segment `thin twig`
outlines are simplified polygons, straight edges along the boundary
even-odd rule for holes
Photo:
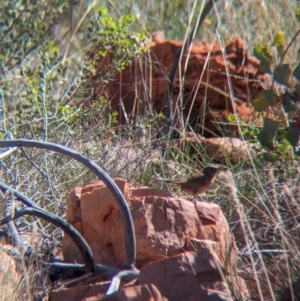
[[[163,129],[163,133],[167,140],[169,139],[174,121],[173,118],[173,89],[175,77],[178,67],[180,60],[184,55],[192,43],[195,36],[198,30],[214,5],[214,2],[216,2],[219,0],[209,0],[202,12],[201,17],[196,21],[198,21],[194,26],[190,34],[188,39],[184,42],[183,46],[178,50],[174,58],[173,63],[168,80],[167,86],[167,90],[165,96],[165,109],[166,123]]]
[[[91,250],[89,246],[85,240],[79,232],[72,226],[68,223],[62,219],[54,215],[37,208],[24,208],[21,210],[16,212],[12,215],[7,216],[0,220],[0,225],[3,225],[11,221],[19,218],[26,215],[36,216],[42,218],[60,228],[70,237],[79,249],[83,257],[85,264],[86,270],[89,271],[94,272],[95,268],[94,263],[94,258]]]
[[[17,139],[15,140],[0,140],[0,147],[32,147],[49,150],[63,154],[72,158],[80,162],[96,174],[106,185],[111,191],[113,196],[114,196],[119,207],[121,215],[123,220],[125,236],[126,258],[125,268],[130,269],[134,267],[134,263],[136,255],[136,243],[135,238],[134,227],[132,217],[128,206],[125,199],[117,185],[114,182],[97,164],[88,158],[75,151],[70,149],[53,143],[38,141],[34,141],[22,139]]]

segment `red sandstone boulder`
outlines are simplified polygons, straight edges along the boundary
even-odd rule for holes
[[[17,298],[21,296],[23,289],[25,295],[25,289],[24,284],[22,280],[21,274],[18,273],[16,265],[14,259],[6,253],[3,249],[11,250],[12,246],[0,244],[0,282],[1,286],[0,287],[0,300],[16,300],[13,298]]]
[[[228,43],[225,47],[218,44],[211,44],[207,42],[194,42],[190,48],[188,53],[184,55],[179,68],[184,74],[183,81],[179,80],[179,72],[175,78],[173,98],[174,111],[182,112],[184,116],[195,129],[201,125],[204,130],[203,135],[211,138],[211,132],[220,133],[218,127],[223,126],[215,122],[228,122],[228,115],[236,111],[244,122],[252,121],[255,115],[251,102],[268,82],[268,76],[259,72],[259,64],[257,60],[250,56],[242,41],[238,39]],[[184,42],[171,40],[163,40],[157,32],[154,37],[154,43],[149,44],[148,53],[134,61],[112,79],[106,87],[99,86],[92,80],[95,89],[100,94],[94,99],[99,99],[100,95],[104,95],[109,101],[109,110],[118,112],[121,123],[126,121],[125,116],[132,117],[139,115],[146,115],[154,110],[158,112],[164,112],[164,98],[166,93],[168,77],[176,54],[181,48]],[[104,59],[96,56],[98,48],[93,59],[98,74],[111,65],[111,59],[109,55]],[[226,130],[233,131],[239,129],[232,125]]]
[[[233,301],[231,293],[226,283],[224,275],[222,271],[223,268],[216,255],[207,249],[198,253],[194,252],[186,252],[176,256],[157,262],[151,264],[141,269],[141,273],[138,279],[139,284],[151,283],[155,285],[161,293],[164,296],[173,301],[205,301],[222,300]]]
[[[237,249],[234,243],[233,238],[229,231],[228,225],[225,218],[218,205],[212,203],[200,202],[193,203],[193,202],[180,198],[163,197],[158,195],[147,196],[142,198],[134,196],[139,193],[139,189],[132,189],[132,199],[130,199],[130,206],[134,222],[137,244],[137,266],[140,267],[151,262],[159,260],[182,253],[185,250],[191,250],[191,239],[201,240],[213,244],[216,252],[223,263],[231,258],[232,254],[237,255]],[[229,247],[230,244],[233,248]]]
[[[285,301],[300,300],[300,277],[297,281],[292,284],[292,292],[294,293],[291,293],[291,287],[288,287],[282,294],[280,301]]]
[[[154,283],[163,296],[175,300],[167,291],[180,289],[180,296],[184,295],[184,286],[187,290],[186,294],[191,296],[191,299],[175,299],[179,300],[194,300],[205,295],[210,296],[214,295],[214,287],[220,287],[220,293],[226,300],[230,300],[227,287],[219,274],[211,279],[211,272],[214,276],[220,268],[230,275],[230,281],[233,285],[233,290],[246,297],[247,293],[243,280],[235,275],[238,251],[225,218],[218,205],[204,202],[194,202],[180,198],[173,198],[167,193],[163,191],[144,187],[140,188],[134,188],[123,179],[114,179],[123,193],[129,205],[133,218],[137,243],[137,255],[136,264],[138,268],[143,267],[138,281],[141,285]],[[79,230],[90,245],[95,257],[96,262],[112,266],[124,266],[125,259],[123,226],[120,212],[111,194],[101,180],[87,184],[82,188],[77,187],[70,195],[67,204],[67,220]],[[82,262],[80,254],[73,242],[66,236],[63,241],[63,249],[64,259],[69,262]],[[195,278],[190,292],[186,284],[177,288],[176,280],[172,290],[170,285],[173,281],[168,279],[172,274],[174,270],[174,279],[182,277],[183,284]],[[203,271],[202,266],[208,269],[208,274],[203,278],[197,278]],[[127,298],[115,300],[145,300]],[[213,283],[207,284],[207,279],[212,280]],[[125,296],[126,292],[122,292],[119,296]],[[156,271],[151,274],[152,268]],[[201,290],[207,286],[207,290]],[[139,296],[142,292],[136,292]],[[180,270],[183,274],[180,277]],[[184,266],[179,266],[185,262]]]
[[[52,290],[49,294],[49,300],[47,301],[65,301],[63,300],[70,301],[92,301],[101,300],[105,294],[109,287],[110,282],[100,282],[102,283],[84,284],[80,285],[70,288],[61,288],[54,290]]]
[[[185,137],[182,137],[180,144],[190,145],[197,149],[204,149],[207,155],[217,161],[226,163],[229,161],[234,164],[236,164],[242,161],[248,161],[249,153],[253,152],[251,144],[238,138],[221,137],[213,138],[206,138],[198,134],[187,132]]]
[[[222,263],[233,263],[237,254],[237,249],[225,218],[218,205],[212,203],[188,201],[182,198],[173,198],[162,190],[147,188],[132,188],[125,180],[117,179],[115,180],[128,202],[134,222],[137,245],[137,266],[141,267],[145,264],[179,254],[185,250],[191,250],[191,240],[198,240],[214,246],[214,249]],[[81,189],[78,187],[71,193],[67,203],[67,221],[76,227],[90,245],[97,262],[113,266],[121,266],[125,263],[124,236],[121,215],[112,195],[101,180],[87,185]],[[75,262],[82,262],[81,255],[70,239],[66,236],[63,241],[63,253],[66,261]]]
[[[60,289],[50,292],[49,297],[49,301],[60,301],[64,300],[71,301],[98,301],[102,300],[109,301],[168,301],[168,299],[164,298],[154,284],[135,285],[127,286],[122,288],[117,292],[111,295],[105,296],[109,283],[103,282],[104,283],[87,284],[78,286],[68,289]]]
[[[112,266],[123,266],[125,262],[125,252],[124,247],[125,243],[122,220],[119,209],[109,189],[100,181],[87,184],[83,188],[77,187],[71,193],[67,202],[67,221],[75,227],[84,237],[94,253],[94,257],[96,262]],[[63,240],[63,253],[65,261],[74,262],[83,262],[80,254],[75,245],[67,235]],[[125,180],[117,179],[116,183],[120,188],[126,199],[128,199],[127,191],[129,186]]]

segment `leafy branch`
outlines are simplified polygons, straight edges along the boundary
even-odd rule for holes
[[[300,110],[295,103],[300,100],[300,62],[293,70],[290,64],[283,63],[288,51],[300,33],[299,29],[285,49],[285,37],[283,32],[278,32],[271,46],[276,48],[280,60],[276,67],[271,67],[274,60],[269,46],[260,44],[253,49],[253,53],[260,61],[259,70],[272,75],[272,83],[269,89],[263,90],[253,102],[253,106],[256,112],[263,115],[263,126],[256,137],[265,150],[263,156],[266,161],[274,162],[284,156],[300,156],[300,151],[298,146],[298,142],[300,137]],[[275,84],[283,88],[285,92],[280,95],[274,92],[275,88]]]

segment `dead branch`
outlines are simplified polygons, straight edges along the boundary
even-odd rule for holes
[[[41,208],[37,206],[37,205],[24,195],[18,191],[0,182],[0,191],[6,192],[10,192],[21,202],[27,206],[30,207],[41,209]],[[38,231],[45,237],[50,238],[54,239],[42,231],[42,227],[43,228],[40,222],[38,221],[37,220],[37,224],[39,228]],[[9,224],[10,231],[13,236],[14,234],[14,239],[16,239],[16,237],[17,229],[12,227],[11,222],[7,224]],[[19,242],[18,246],[22,249],[22,247]]]
[[[8,223],[8,227],[12,238],[12,245],[20,249],[22,248],[22,245],[21,245],[19,233],[13,221],[11,221]],[[0,202],[5,203],[5,207],[4,214],[7,215],[9,214],[9,204],[8,200],[7,200],[9,196],[6,190],[4,195],[1,190],[0,192]]]
[[[72,158],[80,162],[96,174],[106,185],[111,191],[120,209],[124,225],[125,236],[126,258],[126,263],[125,268],[130,269],[134,268],[134,263],[136,255],[136,246],[134,229],[132,217],[128,206],[121,192],[117,186],[111,178],[94,162],[88,158],[75,151],[70,149],[53,143],[38,141],[34,141],[22,139],[16,139],[14,140],[0,140],[0,147],[33,147],[43,149],[45,149],[63,154]]]
[[[77,246],[82,254],[85,265],[87,271],[94,272],[95,270],[94,262],[94,258],[91,250],[88,244],[77,230],[72,226],[66,222],[62,219],[54,215],[44,211],[38,208],[24,208],[21,210],[16,212],[12,215],[7,216],[0,220],[0,225],[3,225],[11,221],[19,218],[26,215],[36,216],[42,218],[47,221],[62,229],[66,234],[70,236],[70,237]]]
[[[40,209],[36,204],[24,195],[16,190],[0,182],[0,190],[5,191],[3,192],[9,191],[13,193],[17,199],[27,206],[35,208]]]

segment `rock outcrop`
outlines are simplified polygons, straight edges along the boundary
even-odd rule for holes
[[[17,266],[13,258],[7,254],[4,250],[6,249],[7,251],[12,249],[12,247],[2,243],[0,243],[0,288],[1,293],[0,300],[18,300],[23,293],[25,296],[25,291],[22,280],[21,273],[18,272]]]
[[[257,60],[250,56],[242,41],[237,39],[222,47],[219,43],[212,44],[205,42],[194,42],[187,53],[183,57],[180,65],[175,79],[173,97],[174,113],[182,112],[184,117],[197,132],[200,125],[204,130],[201,134],[205,137],[211,137],[213,132],[217,134],[224,134],[224,124],[217,123],[228,123],[228,116],[236,111],[243,122],[248,122],[254,119],[254,112],[251,102],[259,93],[268,80],[267,76],[259,71],[259,64]],[[157,38],[148,46],[148,53],[135,60],[112,79],[106,87],[98,87],[98,96],[103,95],[109,100],[109,111],[118,111],[121,123],[125,122],[127,116],[134,118],[137,115],[146,115],[153,111],[164,112],[164,98],[166,93],[168,77],[176,54],[182,47],[184,42]],[[103,72],[113,63],[109,54],[105,59],[94,56],[93,60],[98,74]],[[231,133],[239,130],[232,124],[225,129]],[[97,82],[93,80],[93,91],[97,90]],[[99,51],[95,49],[95,54]]]
[[[163,191],[146,187],[134,188],[123,179],[114,179],[124,195],[129,205],[133,218],[137,243],[137,253],[136,266],[142,270],[136,282],[121,288],[120,291],[103,300],[216,300],[216,296],[222,300],[232,300],[232,292],[243,297],[247,296],[247,289],[242,279],[236,276],[237,248],[225,218],[218,205],[204,202],[196,202],[180,198],[175,198]],[[125,263],[124,234],[120,212],[111,194],[102,181],[97,181],[88,184],[83,187],[77,187],[71,192],[67,204],[67,221],[79,230],[92,248],[96,262],[110,266],[119,267]],[[69,262],[82,262],[81,255],[70,239],[66,236],[63,241],[63,249],[64,259]],[[226,280],[232,284],[229,290]],[[52,300],[58,300],[52,292]],[[67,300],[85,300],[79,298]]]
[[[253,150],[251,144],[247,141],[237,138],[224,137],[210,138],[206,138],[199,134],[188,132],[178,143],[178,148],[182,145],[187,145],[195,149],[200,150],[198,149],[204,150],[207,155],[212,158],[218,162],[226,163],[229,161],[233,164],[237,164],[242,161],[248,162],[249,154],[253,154]],[[201,160],[200,156],[203,153],[201,152],[198,159]]]

